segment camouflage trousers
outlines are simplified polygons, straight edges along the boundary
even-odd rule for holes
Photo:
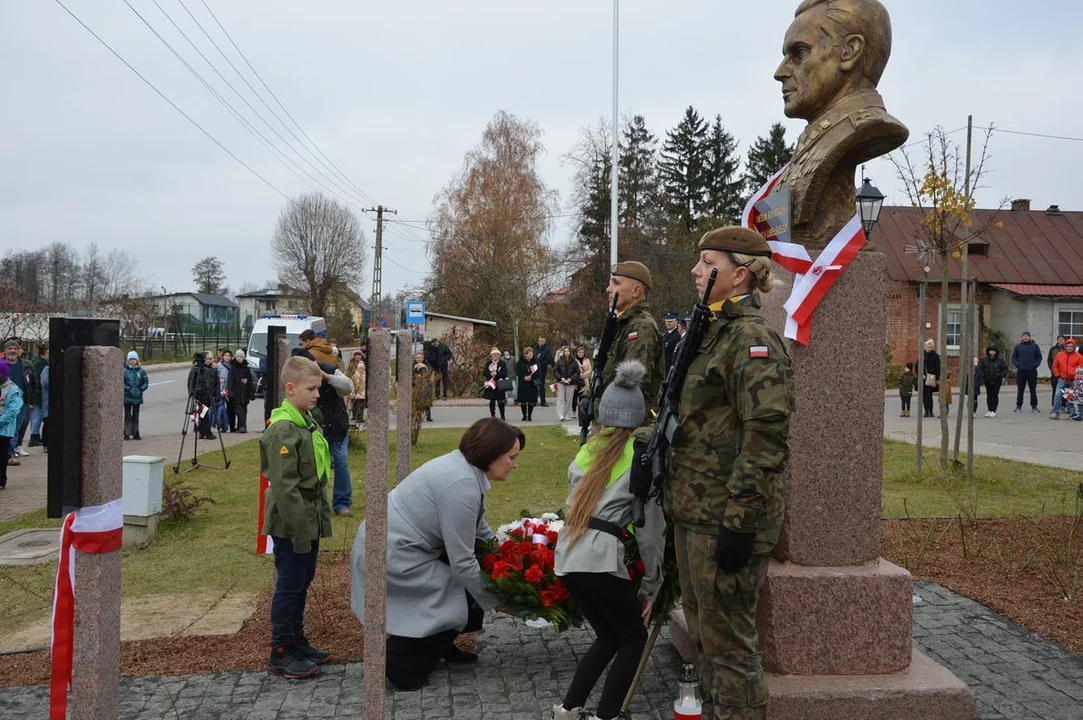
[[[690,636],[696,646],[698,667],[703,695],[703,720],[766,720],[767,689],[759,651],[756,624],[756,607],[768,567],[769,554],[753,553],[748,564],[734,575],[725,575],[715,564],[716,535],[677,524],[675,528],[675,547],[684,611]]]

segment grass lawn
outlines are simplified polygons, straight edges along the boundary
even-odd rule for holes
[[[965,478],[965,453],[961,454],[961,472],[939,470],[939,448],[923,448],[923,475],[918,477],[916,470],[916,448],[912,444],[890,440],[884,440],[883,518],[953,517],[963,511],[964,517],[969,513],[982,517],[1038,516],[1042,514],[1063,514],[1071,512],[1075,490],[1080,480],[1079,472],[977,455],[974,459],[974,484],[968,483]]]
[[[229,449],[232,467],[225,471],[196,470],[182,478],[194,494],[215,499],[189,521],[163,522],[155,539],[146,546],[123,550],[123,591],[126,598],[160,594],[257,592],[269,586],[272,576],[270,558],[255,555],[258,485],[258,442],[254,440]],[[507,482],[494,485],[487,499],[488,519],[493,526],[518,518],[523,510],[536,514],[558,509],[566,498],[566,470],[577,449],[577,441],[557,426],[524,427],[528,441],[518,468]],[[978,479],[977,515],[986,517],[1032,515],[1064,512],[1079,479],[1078,473],[979,456],[974,463]],[[953,517],[971,502],[966,482],[936,470],[936,449],[927,451],[925,472],[919,480],[914,469],[914,446],[885,440],[884,485],[884,517]],[[0,633],[9,632],[45,615],[50,607],[55,565],[48,563],[35,567],[0,567]],[[354,518],[333,518],[333,537],[323,543],[322,550],[349,551],[365,507],[365,446],[363,437],[351,446],[350,462],[354,487]],[[413,468],[456,447],[463,429],[425,429],[412,455]],[[47,520],[43,510],[0,524],[0,535],[19,528],[59,526],[59,520]],[[394,467],[394,433],[390,464]]]
[[[146,546],[123,550],[123,592],[125,597],[196,592],[256,592],[268,587],[272,579],[271,558],[255,555],[258,502],[258,441],[253,440],[229,449],[231,468],[222,472],[199,469],[181,477],[195,495],[211,497],[215,503],[206,505],[188,521],[163,522],[156,537]],[[567,467],[577,448],[577,441],[556,426],[523,428],[529,442],[520,459],[520,467],[507,482],[494,485],[487,504],[489,519],[494,525],[516,519],[524,508],[536,513],[558,509],[566,497]],[[11,631],[49,612],[56,564],[48,563],[34,567],[0,567],[0,633]],[[333,537],[323,542],[322,550],[349,550],[365,507],[365,438],[351,445],[350,461],[356,518],[333,518]],[[412,454],[412,468],[455,448],[463,429],[424,429]],[[47,520],[43,510],[0,524],[0,535],[23,527],[59,527],[59,520]],[[392,432],[391,467],[395,464],[395,436]],[[167,468],[167,481],[174,477]]]

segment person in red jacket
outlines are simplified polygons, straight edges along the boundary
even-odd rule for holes
[[[1060,419],[1061,408],[1063,404],[1063,391],[1072,384],[1075,378],[1076,369],[1083,367],[1083,355],[1077,349],[1077,342],[1072,338],[1068,338],[1065,342],[1065,349],[1058,353],[1054,360],[1053,367],[1053,374],[1057,379],[1057,386],[1053,410],[1049,417],[1053,419]]]

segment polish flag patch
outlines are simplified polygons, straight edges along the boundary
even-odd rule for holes
[[[627,339],[630,340],[634,340],[638,338],[638,333],[637,331],[633,331],[629,333],[628,332]]]
[[[767,346],[759,345],[761,346],[751,346],[749,349],[749,358],[765,358],[769,357],[769,350]]]

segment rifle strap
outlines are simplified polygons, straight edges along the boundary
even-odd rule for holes
[[[624,535],[624,531],[618,524],[595,517],[591,517],[588,522],[588,528],[609,534],[615,537],[619,540],[623,542]]]

